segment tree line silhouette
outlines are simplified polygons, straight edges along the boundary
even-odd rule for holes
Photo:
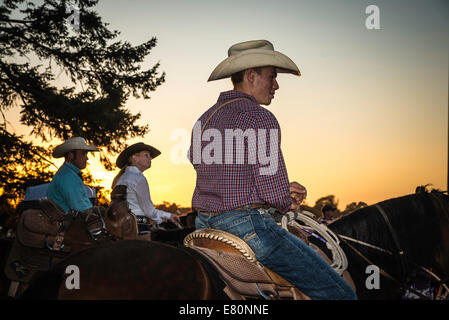
[[[88,143],[99,147],[100,161],[107,170],[112,170],[113,166],[109,159],[123,149],[132,138],[145,136],[149,131],[149,125],[138,125],[141,113],[132,113],[125,105],[130,97],[148,99],[153,91],[165,81],[165,72],[159,73],[159,62],[146,70],[141,70],[141,64],[156,45],[157,39],[153,37],[144,43],[134,46],[125,41],[116,40],[120,33],[110,29],[93,8],[99,0],[77,0],[75,12],[67,13],[67,0],[37,1],[9,0],[0,3],[0,217],[1,225],[14,223],[17,218],[16,207],[25,194],[26,187],[49,182],[53,176],[51,150],[62,141],[74,136],[82,136]],[[13,119],[31,130],[28,136],[18,135],[6,113],[12,109],[20,109],[20,119]],[[100,204],[105,201],[101,186],[94,181],[91,174],[86,173],[86,184],[96,187]],[[63,73],[70,85],[59,88],[53,84]],[[75,14],[79,19],[79,26],[73,28],[70,19]]]
[[[0,116],[0,226],[14,227],[19,218],[18,204],[24,197],[27,187],[50,182],[54,174],[54,165],[51,154],[54,144],[74,136],[81,136],[100,149],[100,160],[106,170],[113,170],[111,158],[126,147],[129,140],[136,137],[144,137],[149,131],[149,125],[139,125],[140,113],[132,113],[126,106],[129,97],[149,99],[152,92],[165,81],[165,72],[159,73],[159,63],[146,70],[142,70],[140,65],[156,45],[157,41],[155,37],[135,47],[128,42],[117,40],[120,31],[109,30],[107,25],[93,8],[99,0],[77,0],[77,12],[67,13],[67,0],[37,1],[7,0],[0,5]],[[84,175],[85,184],[96,189],[98,205],[109,206],[109,190],[105,190],[88,170]],[[18,135],[5,113],[14,108],[20,109],[20,123],[30,128],[29,136]],[[338,207],[338,201],[334,195],[327,195],[317,200],[314,206],[303,205],[303,209],[320,216],[322,206],[328,203]],[[166,211],[186,213],[192,210],[174,203],[164,202],[155,207]],[[60,89],[52,84],[63,73],[71,84]],[[363,202],[352,202],[341,214],[367,205]],[[70,19],[75,14],[80,19],[78,28],[71,28]]]

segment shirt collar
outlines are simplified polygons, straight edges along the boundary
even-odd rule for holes
[[[252,96],[248,94],[235,90],[228,90],[230,91],[221,92],[217,102],[223,102],[227,100],[238,98],[247,98],[254,102],[258,104],[256,99]]]
[[[126,166],[128,167],[124,170],[130,172],[142,173],[137,167],[133,166]]]
[[[66,163],[65,161],[63,165],[74,172],[80,177],[81,181],[83,181],[83,177],[80,169],[71,163],[67,162]]]
[[[66,161],[65,161],[63,165],[71,169],[72,170],[76,172],[74,173],[80,174],[81,172],[81,170],[77,167],[71,163]]]

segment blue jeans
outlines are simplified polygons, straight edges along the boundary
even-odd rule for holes
[[[262,264],[283,277],[312,299],[357,299],[355,292],[332,267],[312,249],[300,239],[278,226],[266,209],[254,209],[250,208],[225,212],[215,216],[198,213],[195,223],[197,228],[210,228],[223,230],[233,234],[244,240],[253,250],[257,258]]]

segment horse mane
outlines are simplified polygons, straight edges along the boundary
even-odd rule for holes
[[[420,265],[427,267],[432,267],[436,256],[442,247],[442,236],[441,231],[442,223],[447,223],[449,215],[449,196],[438,190],[430,192],[420,189],[418,193],[404,196],[383,201],[378,203],[385,212],[399,240],[399,244],[404,252],[406,261],[411,263],[406,264],[406,272],[410,272]],[[329,228],[337,234],[343,235],[372,244],[392,252],[393,256],[375,249],[352,243],[351,244],[378,266],[399,275],[398,264],[394,257],[397,252],[396,246],[385,220],[377,208],[373,205],[358,209],[330,224]]]

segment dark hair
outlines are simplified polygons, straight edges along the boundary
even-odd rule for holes
[[[235,73],[231,75],[231,80],[234,86],[235,85],[240,83],[243,81],[243,77],[246,70],[249,70],[247,69],[240,71]],[[255,70],[259,76],[262,72],[262,69],[265,67],[256,67],[252,68],[249,68]]]
[[[64,155],[64,158],[67,159],[70,152],[71,153],[73,154],[73,158],[76,159],[77,155],[77,154],[76,150],[69,150],[71,151],[67,151]]]

